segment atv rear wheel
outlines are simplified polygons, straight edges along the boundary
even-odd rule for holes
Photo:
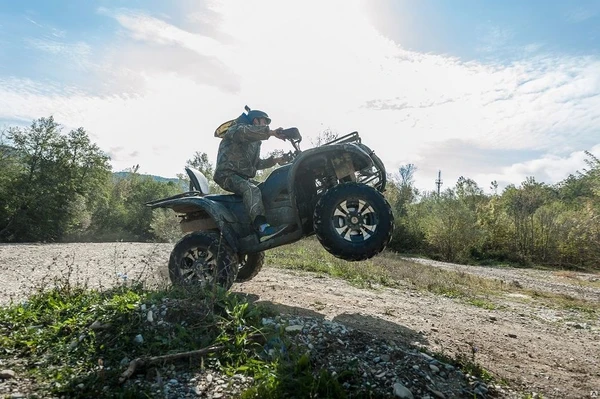
[[[171,253],[168,266],[170,279],[174,285],[189,287],[196,287],[203,288],[218,285],[226,289],[230,288],[236,277],[238,263],[237,256],[228,246],[218,233],[211,231],[203,231],[191,233],[183,237],[175,246]]]
[[[260,271],[264,264],[265,255],[264,252],[260,252],[256,253],[246,254],[239,258],[238,273],[235,282],[245,282],[250,280],[256,276]]]
[[[390,241],[393,230],[393,218],[391,207],[381,193],[372,187],[363,184],[351,182],[338,185],[328,190],[319,200],[315,208],[313,226],[318,239],[328,252],[339,258],[351,261],[356,261],[368,259],[381,252]]]

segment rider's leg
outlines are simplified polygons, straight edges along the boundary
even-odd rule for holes
[[[226,190],[242,196],[244,204],[250,216],[250,219],[254,222],[258,216],[262,216],[266,224],[265,211],[260,190],[257,186],[248,180],[236,174],[226,177],[220,186]]]
[[[242,196],[244,204],[248,212],[253,225],[257,232],[261,241],[271,238],[281,233],[288,226],[284,226],[277,228],[273,227],[268,224],[265,214],[265,210],[260,189],[250,181],[238,175],[232,175],[225,178],[221,187],[226,190],[230,191]]]

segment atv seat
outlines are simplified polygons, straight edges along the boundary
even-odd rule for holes
[[[232,203],[243,202],[243,197],[235,194],[211,194],[204,197],[207,199],[218,202],[223,202]]]

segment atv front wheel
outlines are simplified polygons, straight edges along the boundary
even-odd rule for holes
[[[238,263],[237,256],[229,247],[217,232],[203,231],[191,233],[183,237],[175,246],[171,253],[168,266],[170,279],[174,285],[190,287],[209,287],[215,284],[227,289],[231,287],[236,277]]]
[[[363,184],[351,182],[338,185],[328,190],[318,201],[314,213],[313,226],[317,237],[326,250],[335,256],[350,261],[356,261],[368,259],[381,252],[390,241],[393,230],[393,215],[390,206],[381,193],[372,187]]]
[[[250,280],[256,276],[262,268],[264,264],[265,255],[264,252],[259,252],[257,253],[245,254],[239,258],[239,263],[237,276],[235,282],[245,282]]]

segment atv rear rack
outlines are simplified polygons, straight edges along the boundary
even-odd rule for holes
[[[164,198],[159,199],[151,201],[145,203],[146,206],[152,207],[157,204],[166,201],[181,198],[195,196],[199,196],[201,197],[205,195],[199,191],[189,191],[187,192],[181,193],[170,197]]]

